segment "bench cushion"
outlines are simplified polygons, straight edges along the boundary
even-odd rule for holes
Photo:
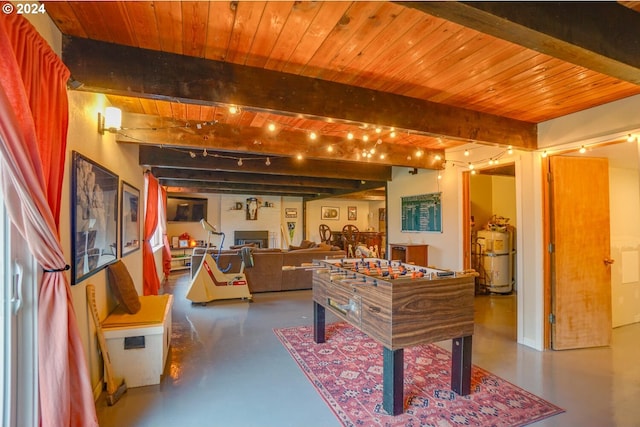
[[[109,279],[109,285],[116,299],[128,314],[135,314],[140,310],[141,306],[139,299],[139,296],[136,290],[132,279],[125,264],[120,259],[107,267]]]

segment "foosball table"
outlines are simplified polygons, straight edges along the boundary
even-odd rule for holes
[[[314,327],[314,342],[325,343],[325,309],[329,310],[339,318],[346,321],[383,345],[383,407],[388,414],[397,415],[403,413],[404,361],[403,348],[417,345],[452,339],[451,389],[460,395],[468,395],[470,391],[472,336],[474,329],[474,272],[454,272],[374,258],[348,258],[314,261],[313,273]]]

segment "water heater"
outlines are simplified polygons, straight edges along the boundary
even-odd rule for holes
[[[490,292],[501,293],[510,293],[513,289],[513,265],[512,242],[512,234],[508,231],[480,230],[477,234],[477,242],[481,249],[482,269],[480,272],[485,278],[487,288]]]

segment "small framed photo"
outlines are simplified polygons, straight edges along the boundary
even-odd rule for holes
[[[179,237],[177,236],[172,236],[171,241],[171,247],[174,248],[178,248],[179,246]]]
[[[179,242],[178,247],[181,248],[188,248],[189,246],[189,241],[185,239],[180,239]]]
[[[321,219],[324,220],[339,220],[340,215],[340,211],[338,207],[334,207],[322,206],[321,209]]]
[[[297,208],[285,208],[285,217],[288,218],[297,218]]]
[[[357,207],[353,206],[349,206],[348,209],[348,220],[357,220]]]
[[[139,218],[140,206],[139,208],[140,193],[138,189],[123,181],[121,183],[121,207],[120,221],[121,233],[120,240],[122,257],[130,253],[140,249],[140,223]]]

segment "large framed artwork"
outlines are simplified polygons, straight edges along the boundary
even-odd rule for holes
[[[117,259],[118,190],[119,177],[97,163],[74,151],[72,154],[71,223],[72,284],[76,284],[100,270]]]
[[[140,194],[139,190],[122,180],[121,186],[120,227],[120,250],[121,258],[139,249],[140,249],[140,205],[139,207]]]

